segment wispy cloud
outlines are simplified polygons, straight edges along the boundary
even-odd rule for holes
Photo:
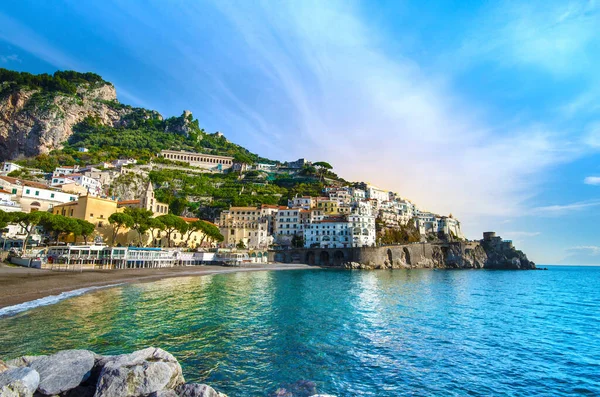
[[[532,210],[532,214],[543,215],[563,215],[582,210],[594,207],[600,206],[600,200],[592,200],[588,201],[584,201],[568,204],[537,207]]]
[[[11,54],[9,55],[0,55],[0,63],[5,63],[16,62],[20,63],[22,62],[18,55],[16,54]]]
[[[595,28],[600,25],[600,16],[598,4],[594,1],[589,1],[575,1],[511,2],[502,1],[491,3],[491,9],[487,8],[470,36],[465,40],[462,50],[464,56],[481,60],[492,60],[501,65],[512,66],[516,64],[535,66],[557,75],[566,75],[583,71],[589,72],[592,64],[587,52],[599,41]]]
[[[600,185],[600,177],[594,176],[589,176],[584,179],[584,183],[590,185]]]
[[[534,237],[540,235],[541,233],[542,232],[537,232],[517,231],[508,231],[506,232],[502,232],[501,234],[503,237],[512,238]]]
[[[572,247],[568,249],[567,248],[567,252],[572,252],[570,253],[577,252],[577,253],[584,252],[592,255],[596,255],[600,256],[600,246],[575,246],[577,247]]]

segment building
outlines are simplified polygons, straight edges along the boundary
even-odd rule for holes
[[[169,210],[168,204],[160,202],[155,199],[155,195],[153,186],[152,182],[148,182],[147,188],[144,193],[140,199],[120,201],[118,203],[118,207],[139,208],[143,208],[149,210],[153,212],[154,216],[158,216],[168,214]]]
[[[54,171],[53,172],[53,177],[58,176],[64,175],[68,175],[76,173],[80,170],[78,165],[73,165],[75,166],[62,166],[56,167]]]
[[[38,182],[25,180],[4,176],[0,176],[0,188],[10,193],[19,204],[21,205],[23,212],[42,211],[47,211],[56,205],[76,201],[79,195],[67,193],[57,189],[53,189],[46,185]]]
[[[120,159],[112,161],[111,165],[112,164],[115,168],[121,168],[128,165],[137,163],[137,161],[138,160],[130,158],[132,159]]]
[[[52,213],[56,215],[62,215],[71,218],[86,220],[96,225],[96,232],[106,241],[111,241],[113,229],[108,220],[113,213],[123,211],[117,208],[117,202],[113,200],[86,195],[87,196],[80,196],[77,201],[57,205],[52,208]],[[122,243],[126,243],[127,238],[125,234],[118,241]]]
[[[293,208],[302,208],[308,210],[314,207],[315,207],[315,199],[310,196],[305,196],[299,197],[297,196],[292,199],[288,201],[288,207]]]
[[[221,212],[218,224],[221,233],[224,237],[223,245],[226,247],[234,247],[241,241],[248,249],[266,249],[272,244],[273,239],[269,231],[273,229],[272,221],[275,213],[280,211],[270,206],[262,206],[260,207],[232,207],[228,210]]]
[[[224,171],[232,168],[233,164],[233,157],[214,155],[182,151],[166,150],[162,150],[160,154],[163,158],[174,161],[187,162],[190,166],[212,170]]]
[[[22,211],[20,204],[12,199],[13,196],[11,192],[1,189],[0,190],[0,210],[7,212],[17,212]]]
[[[79,173],[76,173],[69,175],[69,178],[79,185],[85,188],[89,194],[96,196],[102,195],[102,184],[98,180],[88,176]]]
[[[22,169],[22,167],[15,163],[11,162],[4,162],[2,168],[2,172],[7,173],[14,172],[12,171],[17,171]]]

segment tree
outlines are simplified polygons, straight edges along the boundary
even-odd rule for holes
[[[314,165],[312,166],[317,167],[317,172],[320,177],[321,180],[323,180],[326,173],[333,168],[329,163],[321,161],[322,162],[317,162],[312,164]]]
[[[26,234],[25,239],[23,245],[23,249],[25,250],[29,239],[31,235],[37,226],[44,220],[48,217],[52,216],[50,213],[38,211],[29,213],[17,212],[14,213],[14,222],[18,224],[22,227]]]
[[[169,209],[172,214],[180,216],[183,212],[187,208],[189,204],[187,200],[184,198],[180,197],[176,197],[170,202]]]
[[[171,237],[173,233],[177,231],[183,234],[187,231],[188,226],[187,222],[180,217],[172,214],[165,214],[156,218],[165,226],[165,231],[167,234],[168,246],[171,247]]]
[[[14,221],[15,217],[13,212],[6,212],[2,210],[0,210],[0,229],[4,229],[5,228]]]
[[[215,225],[211,223],[207,222],[205,222],[203,232],[207,238],[211,241],[222,242],[224,239],[224,237],[220,232],[219,228]],[[203,241],[202,239],[201,243],[201,245]]]
[[[46,232],[52,234],[54,237],[54,241],[58,241],[60,235],[64,234],[68,235],[72,233],[76,242],[77,236],[81,235],[81,226],[76,219],[71,218],[61,215],[56,215],[48,214],[49,216],[44,217],[40,222]]]
[[[188,226],[186,236],[186,246],[189,246],[189,241],[193,233],[199,231],[204,231],[206,222],[202,220],[197,220],[188,224]],[[204,235],[200,243],[201,244],[205,237],[205,235]]]
[[[236,244],[236,248],[241,249],[246,249],[246,245],[244,244],[243,240],[241,240]]]
[[[79,224],[81,229],[81,235],[84,239],[84,242],[87,246],[88,238],[94,233],[95,229],[95,225],[92,223],[88,221],[80,219],[76,219],[76,220]]]
[[[126,208],[124,213],[130,216],[133,220],[133,225],[130,227],[138,233],[138,240],[139,244],[143,245],[142,237],[151,227],[150,223],[150,219],[152,219],[153,213],[152,211],[141,208]]]
[[[291,243],[293,247],[298,248],[303,248],[304,246],[304,240],[303,236],[295,235],[292,238]]]
[[[129,215],[124,213],[113,213],[108,219],[109,223],[113,226],[112,241],[111,243],[114,247],[115,240],[119,230],[123,227],[131,228],[134,222],[133,218]]]
[[[161,232],[165,230],[165,226],[159,219],[155,218],[150,218],[148,224],[152,240],[157,239],[158,239]],[[156,237],[154,234],[156,231]]]

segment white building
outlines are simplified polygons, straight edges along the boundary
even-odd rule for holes
[[[96,196],[100,196],[102,193],[102,184],[98,180],[82,174],[71,174],[70,177],[75,183],[83,187],[87,190],[90,195]]]
[[[51,186],[60,186],[66,184],[75,183],[75,180],[70,178],[69,176],[61,175],[59,176],[53,176],[51,180]]]
[[[22,167],[15,163],[11,162],[5,162],[3,163],[2,172],[9,173],[13,171],[21,170],[23,168]]]
[[[22,211],[20,204],[12,199],[13,194],[12,196],[11,192],[1,189],[0,190],[0,210],[7,212],[17,212]]]
[[[118,168],[132,164],[136,164],[138,160],[134,159],[119,159],[118,160],[114,160],[111,164],[116,168]]]
[[[366,198],[376,200],[379,202],[388,201],[389,199],[389,192],[378,188],[374,186],[370,185],[367,185],[366,194]]]
[[[305,196],[299,197],[297,196],[292,199],[288,201],[288,206],[291,208],[297,208],[308,209],[306,210],[313,208],[315,205],[315,199],[310,196]]]
[[[79,166],[75,165],[73,166],[64,166],[56,167],[54,171],[53,172],[53,177],[58,176],[64,175],[65,176],[76,173],[79,171]]]

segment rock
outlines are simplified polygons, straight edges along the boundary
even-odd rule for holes
[[[179,397],[177,393],[173,390],[166,389],[168,390],[163,390],[156,392],[151,393],[148,397]]]
[[[8,366],[19,367],[29,366],[32,363],[37,360],[47,357],[46,355],[41,355],[39,356],[23,356],[7,361],[6,363]]]
[[[89,377],[95,362],[95,357],[94,353],[86,350],[66,350],[34,361],[28,366],[39,373],[40,378],[38,389],[41,394],[52,395],[62,393],[77,387]]]
[[[176,391],[179,397],[219,397],[219,393],[215,391],[212,387],[204,384],[195,384],[185,384],[178,387]]]
[[[166,389],[172,389],[184,383],[181,367],[175,358],[164,350],[153,347],[127,354],[106,358],[99,360],[103,367],[98,380],[95,397],[133,397],[162,391]]]
[[[10,367],[2,360],[0,360],[0,373],[1,373],[9,369]]]
[[[33,369],[26,367],[20,367],[16,368],[12,368],[0,373],[0,397],[31,397],[38,387],[40,380],[40,375]]]

